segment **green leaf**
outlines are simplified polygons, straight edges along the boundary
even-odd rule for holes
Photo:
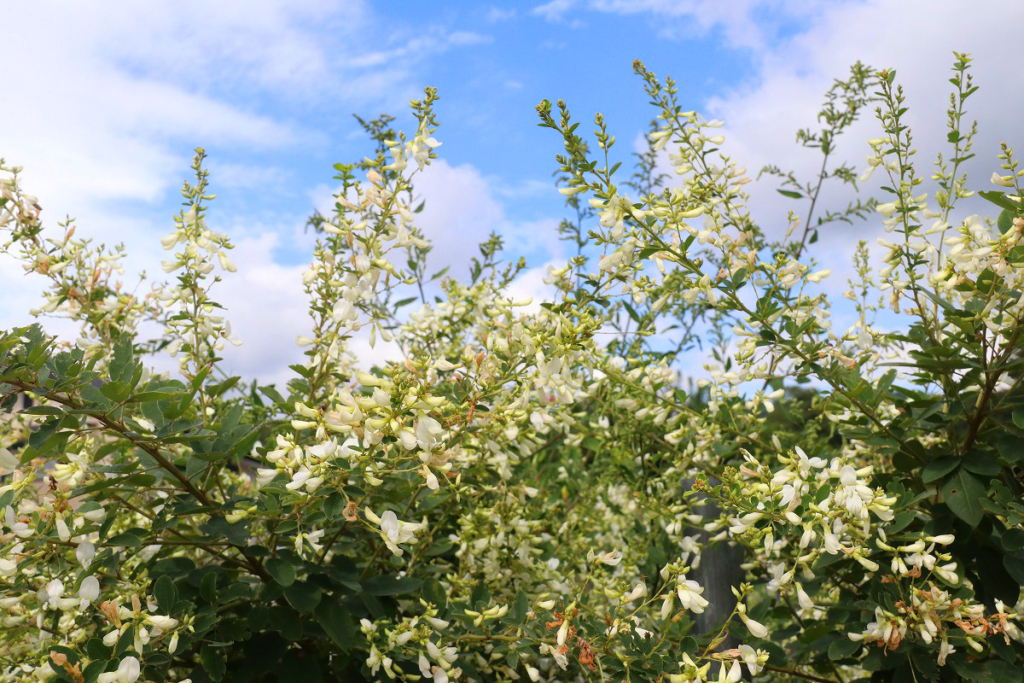
[[[921,474],[922,482],[929,483],[938,480],[951,472],[958,466],[960,459],[953,456],[944,456],[928,462],[922,469]]]
[[[995,441],[995,446],[1001,457],[1011,463],[1016,463],[1024,459],[1024,447],[1020,439],[1007,434]]]
[[[833,661],[848,658],[858,651],[861,645],[860,642],[853,641],[845,637],[841,637],[829,644],[828,651],[828,658]]]
[[[999,659],[988,659],[982,666],[984,671],[983,678],[987,681],[997,681],[1000,683],[1020,683],[1024,678],[1024,670],[1018,665],[1011,664]]]
[[[1014,424],[1020,429],[1024,429],[1024,409],[1016,409],[1012,414],[1012,419]]]
[[[1024,529],[1010,529],[1002,534],[1001,541],[1003,548],[1011,552],[1024,549]]]
[[[521,590],[517,592],[511,611],[514,622],[519,625],[525,623],[526,617],[529,611],[529,604],[526,594]]]
[[[134,533],[127,532],[125,533],[118,534],[108,539],[107,543],[112,546],[131,547],[138,547],[142,546],[142,539]]]
[[[87,655],[93,659],[101,659],[106,660],[110,658],[113,649],[103,644],[101,638],[91,638],[86,642],[84,650]]]
[[[294,566],[289,562],[281,558],[272,558],[266,561],[265,567],[277,583],[285,587],[291,586],[296,581],[296,572]]]
[[[979,480],[961,468],[947,481],[942,490],[946,505],[959,517],[973,528],[979,524],[983,515],[981,500],[985,498],[985,488]]]
[[[125,652],[134,644],[135,626],[130,624],[123,633],[119,637],[116,642],[112,656],[116,658]]]
[[[311,612],[317,607],[321,600],[322,596],[322,591],[312,584],[305,582],[294,583],[285,589],[285,597],[295,610],[302,614]]]
[[[897,533],[907,527],[916,517],[916,512],[909,510],[905,510],[895,514],[893,521],[886,529],[886,533]]]
[[[1010,573],[1002,561],[1004,556],[1001,551],[990,548],[981,548],[974,559],[973,565],[985,594],[1009,604],[1015,603],[1020,594],[1020,584]]]
[[[200,657],[203,668],[213,681],[218,682],[222,680],[226,671],[226,663],[219,649],[214,647],[210,643],[205,643],[200,650]]]
[[[131,338],[127,334],[122,336],[114,343],[113,356],[109,366],[109,374],[111,379],[115,382],[128,382],[134,373],[133,352],[133,346]]]
[[[424,584],[421,593],[422,598],[429,603],[437,607],[439,612],[443,614],[447,607],[447,593],[443,587],[437,579],[428,579]]]
[[[241,378],[238,376],[232,376],[218,383],[207,385],[207,393],[211,396],[215,397],[223,394],[236,385]]]
[[[161,576],[156,581],[154,585],[153,592],[161,611],[168,614],[172,611],[177,600],[177,590],[172,580],[166,576]]]
[[[216,603],[217,593],[217,576],[216,572],[210,571],[203,575],[200,584],[200,597],[206,602],[212,604]]]
[[[784,196],[795,199],[803,199],[803,195],[801,193],[789,190],[777,189],[778,193]]]
[[[361,582],[364,590],[368,594],[374,596],[389,596],[405,594],[417,590],[422,584],[422,580],[411,577],[400,577],[393,575],[382,575],[373,577]]]
[[[1021,556],[1008,554],[1003,557],[1003,565],[1006,571],[1020,586],[1024,586],[1024,560]]]
[[[30,406],[20,411],[20,414],[25,415],[35,415],[52,416],[63,415],[64,411],[60,408],[56,406]]]
[[[161,391],[155,390],[153,391],[145,391],[137,393],[130,398],[131,402],[143,403],[148,402],[182,398],[186,395],[181,392]]]
[[[259,387],[259,391],[276,403],[281,404],[285,403],[285,400],[273,385]]]
[[[1012,226],[1012,222],[1017,212],[1005,209],[998,214],[997,223],[998,230],[1002,234],[1006,234]]]
[[[999,462],[997,456],[993,453],[989,451],[972,451],[963,456],[963,467],[973,473],[989,477],[997,475],[1001,471],[1002,466]]]
[[[1020,208],[1015,203],[1008,199],[1004,193],[996,191],[979,191],[978,195],[1003,209],[1015,212]]]
[[[350,614],[333,600],[321,600],[314,613],[316,620],[324,630],[328,636],[341,650],[346,651],[350,649],[356,632],[354,622]]]

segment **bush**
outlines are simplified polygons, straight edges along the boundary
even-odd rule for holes
[[[615,141],[598,114],[595,158],[563,103],[538,105],[539,120],[563,139],[559,184],[573,217],[559,228],[579,255],[547,275],[560,294],[533,313],[506,293],[524,263],[505,263],[497,235],[481,246],[468,283],[428,271],[429,244],[415,225],[413,180],[435,157],[434,89],[411,105],[419,126],[410,138],[391,129],[389,116],[363,123],[377,146],[374,157],[338,169],[334,214],[310,219],[319,236],[304,282],[313,332],[298,339],[307,357],[285,389],[222,375],[223,343],[238,343],[214,297],[217,283],[234,271],[228,239],[207,227],[210,187],[199,149],[163,267],[175,280],[143,294],[119,286],[121,251],[96,248],[66,223],[62,235],[44,237],[37,204],[6,166],[0,214],[7,253],[50,282],[43,313],[81,322],[81,339],[62,344],[33,324],[0,335],[0,389],[9,418],[0,426],[3,526],[0,541],[0,679],[90,682],[327,680],[540,681],[684,681],[800,678],[819,681],[1022,680],[1021,587],[1024,582],[1024,507],[1022,503],[1024,218],[1018,161],[1004,145],[994,191],[969,191],[963,172],[976,128],[963,127],[964,103],[974,91],[966,55],[956,55],[949,119],[950,158],[939,157],[932,198],[923,193],[896,73],[857,65],[827,93],[818,131],[802,130],[797,140],[822,154],[822,174],[806,183],[776,167],[766,169],[806,211],[782,242],[770,241],[745,208],[747,172],[721,153],[717,125],[681,108],[676,85],[634,65],[658,114],[631,180],[619,182],[608,154]],[[811,249],[821,229],[878,212],[885,220],[884,265],[875,271],[861,242],[848,294],[860,317],[849,331],[834,331]],[[871,168],[887,175],[885,203],[856,201],[839,212],[815,207],[825,180],[856,184],[854,170],[833,161],[835,139],[873,105],[883,132],[871,142]],[[694,572],[726,542],[742,547],[744,575],[723,620],[704,633],[693,621],[710,605]],[[400,346],[404,360],[361,370],[347,343],[357,330]],[[703,341],[714,360],[696,386],[680,380],[680,355]],[[988,200],[996,218],[950,221],[961,201]],[[149,369],[146,358],[164,352],[179,360],[175,378]],[[678,184],[669,187],[656,162],[666,150]],[[697,513],[709,498],[720,512],[709,518]]]

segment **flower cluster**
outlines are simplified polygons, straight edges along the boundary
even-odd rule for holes
[[[677,84],[634,64],[657,114],[631,181],[621,181],[605,119],[595,116],[596,159],[564,102],[539,104],[540,124],[562,136],[558,188],[576,217],[558,228],[578,254],[544,276],[557,294],[536,304],[513,295],[525,262],[505,262],[499,234],[486,239],[462,280],[429,270],[430,243],[418,225],[414,181],[437,156],[435,89],[411,103],[416,132],[406,137],[385,117],[361,122],[377,148],[359,164],[338,164],[334,211],[309,219],[317,239],[303,276],[311,327],[295,332],[305,355],[284,387],[219,376],[224,342],[237,343],[210,290],[233,270],[230,239],[208,228],[208,178],[199,149],[173,232],[164,240],[172,282],[137,297],[120,287],[122,252],[96,249],[65,224],[62,238],[43,238],[39,202],[21,189],[17,169],[4,165],[0,211],[5,250],[50,283],[41,314],[65,315],[82,324],[81,339],[63,345],[32,324],[0,335],[0,683],[50,680],[115,683],[283,679],[450,682],[615,680],[680,683],[784,677],[811,680],[1009,680],[1024,660],[1024,517],[1019,442],[1023,435],[1024,211],[1017,160],[1005,146],[991,188],[974,194],[962,173],[975,129],[961,126],[965,100],[973,93],[966,55],[957,55],[948,137],[954,156],[937,161],[931,190],[916,172],[904,98],[893,73],[857,66],[827,92],[818,131],[800,130],[798,142],[824,155],[821,174],[807,183],[773,166],[764,169],[807,213],[789,212],[785,237],[774,242],[748,209],[748,170],[726,154],[723,125],[684,108]],[[886,176],[885,197],[826,212],[816,199],[825,181],[856,182],[854,169],[834,163],[834,142],[869,101],[875,101],[883,135],[870,141],[869,173]],[[859,244],[848,291],[856,312],[831,310],[830,270],[814,259],[813,246],[832,223],[868,217],[881,223],[881,264]],[[391,346],[393,360],[370,368],[356,356],[355,336]],[[954,206],[984,200],[1000,209],[996,218],[954,218]],[[164,351],[180,359],[175,376],[152,371],[147,356]]]

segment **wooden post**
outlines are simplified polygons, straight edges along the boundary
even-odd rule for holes
[[[743,549],[729,542],[721,542],[711,547],[706,546],[711,534],[703,529],[697,535],[703,547],[699,566],[691,572],[691,577],[704,588],[703,596],[709,603],[702,614],[695,615],[697,633],[704,635],[716,635],[735,607],[736,599],[732,592],[732,587],[738,587],[745,576],[741,567],[744,557]],[[714,501],[702,493],[697,495],[700,503],[693,507],[694,514],[699,514],[706,522],[718,518],[720,510]],[[738,646],[738,642],[730,635],[718,648],[725,649]],[[694,480],[684,480],[684,491],[691,490]],[[710,486],[719,485],[716,480],[708,480]]]

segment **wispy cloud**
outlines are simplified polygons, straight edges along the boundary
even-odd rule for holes
[[[531,14],[541,17],[548,21],[557,22],[565,21],[565,15],[577,4],[575,0],[549,0],[549,1],[532,9]]]
[[[506,9],[495,7],[490,7],[487,12],[486,17],[486,21],[489,23],[498,23],[508,21],[516,17],[516,10],[512,9]]]
[[[814,118],[833,79],[848,77],[850,65],[858,60],[877,68],[896,68],[898,81],[906,86],[907,121],[913,130],[918,175],[926,180],[920,191],[932,193],[938,188],[928,180],[937,153],[952,156],[945,129],[951,86],[948,80],[953,50],[972,53],[975,84],[981,87],[968,103],[967,127],[977,117],[980,129],[972,150],[977,156],[965,165],[973,189],[989,189],[988,178],[996,167],[1000,140],[1019,148],[1024,140],[1015,112],[1024,107],[1024,93],[1003,86],[1015,79],[1014,27],[1024,20],[1024,6],[985,1],[973,3],[971,12],[960,12],[958,3],[932,0],[906,0],[895,5],[879,0],[830,4],[798,33],[758,53],[758,76],[706,103],[707,114],[725,120],[726,151],[756,174],[764,164],[781,164],[807,179],[816,176],[822,158],[816,150],[801,150],[793,141],[797,128],[818,126]],[[864,239],[877,257],[876,238],[884,235],[880,215],[852,225],[836,223],[821,231],[820,240],[810,252],[834,272],[824,285],[835,301],[839,299],[852,272],[852,252],[857,242]],[[774,238],[783,236],[789,209],[806,216],[807,203],[788,200],[776,193],[777,182],[767,178],[750,186],[752,212],[763,229]],[[872,107],[867,107],[858,123],[839,140],[832,165],[845,161],[863,171],[869,149],[866,140],[881,135]],[[851,189],[833,181],[818,198],[817,211],[842,208],[853,198]],[[988,204],[977,197],[961,201],[958,220],[968,213],[990,213]],[[870,183],[862,184],[862,197],[881,197],[882,172],[876,172]],[[914,25],[913,32],[895,28]],[[840,305],[836,317],[845,315]]]
[[[131,256],[127,268],[160,274],[158,238],[170,230],[178,186],[187,172],[193,146],[200,143],[212,151],[209,165],[218,194],[250,195],[247,203],[215,201],[210,224],[229,233],[238,245],[239,273],[219,285],[219,294],[246,345],[226,358],[230,368],[248,375],[264,368],[281,368],[296,358],[293,335],[302,328],[306,312],[297,268],[277,262],[281,250],[302,242],[302,216],[285,215],[266,201],[288,195],[295,171],[264,159],[323,147],[327,138],[306,112],[340,100],[348,110],[372,106],[400,110],[420,88],[428,58],[490,42],[489,35],[437,25],[422,27],[382,22],[362,0],[268,0],[209,4],[192,0],[144,5],[114,0],[103,9],[44,1],[5,8],[5,20],[20,29],[8,33],[5,46],[24,66],[7,72],[6,86],[21,98],[0,109],[0,130],[17,133],[3,136],[1,153],[8,163],[24,165],[23,185],[40,199],[48,226],[68,214],[78,218],[79,232],[100,242],[125,242]],[[29,309],[38,305],[43,282],[21,275],[18,265],[6,258],[0,271],[5,292],[0,310],[0,328],[30,322]],[[48,324],[50,330],[73,336],[72,326]],[[277,318],[268,326],[267,310]]]
[[[107,242],[126,241],[135,266],[159,273],[159,237],[167,231],[194,144],[207,146],[218,194],[211,219],[237,242],[239,273],[222,284],[223,302],[247,344],[226,361],[239,371],[286,376],[285,364],[297,358],[292,336],[305,322],[305,305],[294,262],[310,238],[301,231],[307,208],[329,206],[330,185],[314,189],[299,159],[313,158],[331,172],[323,156],[365,141],[361,134],[346,139],[349,111],[400,112],[434,75],[466,74],[453,66],[479,63],[480,85],[506,103],[548,87],[586,87],[606,99],[619,90],[618,72],[595,75],[573,66],[567,57],[596,49],[591,32],[568,32],[562,29],[587,23],[596,31],[628,24],[639,28],[628,36],[636,55],[701,60],[707,55],[687,52],[687,39],[701,36],[725,51],[742,48],[752,66],[711,99],[692,94],[693,105],[726,120],[727,150],[755,172],[762,164],[783,162],[806,174],[814,173],[815,154],[794,152],[794,130],[812,124],[824,90],[856,60],[897,68],[908,93],[921,162],[926,167],[941,144],[949,84],[944,68],[954,48],[975,53],[980,92],[970,101],[981,122],[976,169],[993,162],[998,132],[1019,135],[1016,119],[1024,94],[1006,84],[1015,82],[1015,29],[1024,17],[1024,5],[976,0],[967,13],[953,0],[838,0],[556,0],[522,8],[512,3],[439,13],[383,13],[364,0],[268,0],[209,4],[194,0],[145,4],[113,0],[99,13],[92,6],[41,1],[5,7],[7,50],[21,61],[6,72],[8,92],[18,94],[0,112],[0,152],[9,163],[25,165],[24,185],[40,198],[48,225],[69,214],[79,218],[79,232]],[[537,218],[543,193],[552,191],[550,180],[522,180],[530,171],[508,171],[510,158],[528,158],[529,150],[517,148],[471,163],[475,134],[494,136],[491,118],[477,125],[471,96],[463,92],[457,116],[443,111],[442,157],[416,184],[427,203],[421,223],[435,244],[434,265],[460,271],[492,229],[505,235],[511,253],[530,253],[536,263],[558,260],[563,244],[557,241],[555,218]],[[1,263],[0,327],[26,323],[40,284],[6,260]],[[754,189],[753,204],[763,228],[778,233],[789,209],[768,181]],[[851,243],[880,232],[875,222],[822,235],[831,267],[847,262]],[[874,126],[869,113],[836,155],[857,165]],[[543,291],[542,266],[524,273],[516,291]],[[520,35],[517,16],[551,35]],[[630,121],[620,121],[617,134],[628,137]],[[846,201],[838,194],[826,194],[825,202]],[[648,111],[632,123],[642,130]],[[294,204],[282,209],[282,197],[294,197]],[[271,326],[265,310],[276,311]]]
[[[765,47],[783,25],[797,21],[805,21],[818,13],[820,8],[828,4],[820,0],[732,0],[725,2],[718,0],[552,0],[533,8],[531,13],[548,21],[573,25],[583,25],[582,17],[586,12],[647,17],[651,23],[651,31],[662,37],[683,39],[704,35],[713,30],[720,30],[731,46],[758,49]]]

